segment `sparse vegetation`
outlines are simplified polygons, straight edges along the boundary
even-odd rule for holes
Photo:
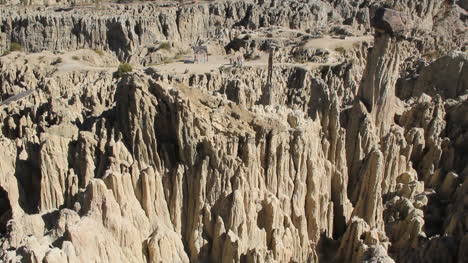
[[[93,50],[94,52],[99,55],[102,56],[104,55],[104,52],[102,50],[94,49]]]
[[[250,61],[256,60],[260,60],[261,58],[261,56],[257,54],[251,56],[248,56],[246,59]]]
[[[175,55],[174,59],[175,58],[177,60],[179,60],[183,58],[184,56],[188,54],[188,52],[187,51],[179,50]]]
[[[9,51],[6,51],[1,55],[4,56],[8,55],[12,52]]]
[[[123,63],[119,65],[117,72],[117,76],[120,78],[126,73],[132,72],[133,70],[132,66],[130,64],[126,63]]]
[[[164,50],[169,51],[171,50],[171,46],[169,42],[163,42],[159,45],[158,50]]]
[[[336,50],[335,51],[343,55],[345,52],[346,51],[344,47],[338,47],[334,49]]]
[[[81,59],[77,56],[72,56],[72,59],[75,60],[79,60]]]
[[[21,44],[15,42],[11,42],[10,46],[10,50],[11,52],[18,51],[23,51],[23,48]]]
[[[169,57],[163,57],[162,63],[165,64],[169,64],[174,62],[174,59]]]
[[[443,55],[440,50],[434,50],[427,52],[421,56],[423,57],[423,58],[429,61],[431,61],[439,58]]]
[[[54,62],[53,60],[52,65],[56,65],[62,63],[63,61],[64,60],[60,57],[58,57]]]

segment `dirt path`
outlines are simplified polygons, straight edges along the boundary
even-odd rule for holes
[[[352,48],[354,44],[359,43],[365,41],[369,41],[373,40],[373,36],[369,35],[370,36],[360,36],[346,37],[346,39],[342,39],[334,38],[330,36],[324,36],[323,38],[310,40],[305,46],[305,47],[310,48],[322,48],[332,50],[332,51],[340,47],[347,49],[348,49]]]
[[[193,58],[190,54],[182,58],[178,61],[173,63],[160,65],[154,65],[159,71],[167,73],[174,73],[178,74],[189,73],[204,73],[214,71],[222,67],[227,67],[232,66],[229,61],[230,55],[213,55],[209,56],[208,62],[204,63],[193,64]],[[267,65],[267,61],[266,54],[263,54],[260,59],[257,60],[247,61],[243,64],[246,66],[256,66]]]
[[[82,49],[83,50],[70,51],[60,55],[61,60],[62,62],[58,64],[57,68],[60,72],[81,71],[116,71],[118,67],[119,63],[116,59],[109,58],[109,57],[99,55],[99,54],[92,50]]]

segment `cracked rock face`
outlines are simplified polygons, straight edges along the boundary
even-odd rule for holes
[[[9,49],[12,42],[21,43],[30,54],[15,51],[0,57],[0,99],[9,103],[0,103],[0,261],[5,262],[398,262],[466,262],[468,246],[468,114],[467,54],[459,48],[465,32],[447,31],[453,38],[426,32],[422,28],[440,29],[455,20],[454,28],[464,23],[463,2],[395,0],[392,7],[378,1],[242,1],[238,0],[183,5],[150,3],[113,4],[94,10],[84,4],[70,9],[65,3],[51,3],[49,7],[11,5],[0,10],[0,51]],[[163,71],[172,64],[147,66],[135,64],[132,72],[115,74],[119,62],[145,63],[164,53],[153,48],[168,40],[172,48],[187,47],[201,37],[216,41],[221,48],[213,56],[224,56],[235,43],[243,43],[236,51],[260,55],[275,37],[279,44],[272,72],[260,61],[250,61],[242,67],[220,66],[201,72]],[[424,56],[429,43],[437,39],[439,52],[451,51],[437,58]],[[307,46],[309,38],[321,42],[343,41],[341,48]],[[344,37],[316,38],[311,29],[321,26],[322,33],[343,32]],[[372,32],[371,40],[356,42],[352,35]],[[384,7],[377,16],[367,11],[377,5]],[[336,59],[317,57],[317,50]],[[274,85],[264,85],[269,73]],[[345,29],[337,31],[336,22]]]

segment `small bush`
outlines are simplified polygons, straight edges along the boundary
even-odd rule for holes
[[[11,42],[10,46],[10,50],[11,52],[18,51],[22,51],[23,49],[23,48],[20,44],[15,42]]]
[[[169,51],[171,50],[171,46],[169,42],[164,42],[160,44],[158,48],[158,50],[165,50]]]
[[[62,63],[63,61],[64,60],[60,57],[58,57],[53,63],[52,61],[52,65],[56,65]]]
[[[247,60],[251,61],[256,60],[260,60],[261,58],[261,56],[257,54],[253,55],[251,55],[246,58]]]
[[[132,66],[130,64],[126,63],[121,63],[123,64],[120,64],[118,68],[117,75],[118,77],[122,77],[124,73],[132,72],[133,70]]]
[[[345,52],[345,48],[343,47],[339,47],[335,48],[335,51],[341,54],[344,54]]]
[[[104,52],[102,50],[94,49],[93,50],[94,52],[99,55],[102,56],[104,55]]]
[[[79,60],[81,59],[77,56],[72,56],[72,59],[75,60]]]
[[[6,56],[10,54],[12,52],[8,51],[5,51],[2,55],[2,56]]]
[[[162,61],[163,64],[169,64],[174,62],[174,59],[169,57],[164,57]]]
[[[187,56],[187,51],[179,50],[175,55],[175,57],[173,57],[177,60],[178,60],[182,59],[186,54]]]

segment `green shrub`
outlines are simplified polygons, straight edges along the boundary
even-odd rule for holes
[[[79,60],[81,59],[77,56],[72,56],[72,59],[75,60]]]
[[[11,42],[10,47],[10,51],[12,52],[17,51],[21,51],[23,50],[23,46],[22,48],[21,44],[15,42]]]
[[[120,64],[118,68],[117,75],[118,77],[122,77],[124,73],[132,72],[133,70],[132,66],[130,64],[126,63],[121,63],[123,64]]]
[[[158,48],[158,50],[165,50],[169,51],[171,50],[171,46],[169,42],[164,42],[160,44]]]

